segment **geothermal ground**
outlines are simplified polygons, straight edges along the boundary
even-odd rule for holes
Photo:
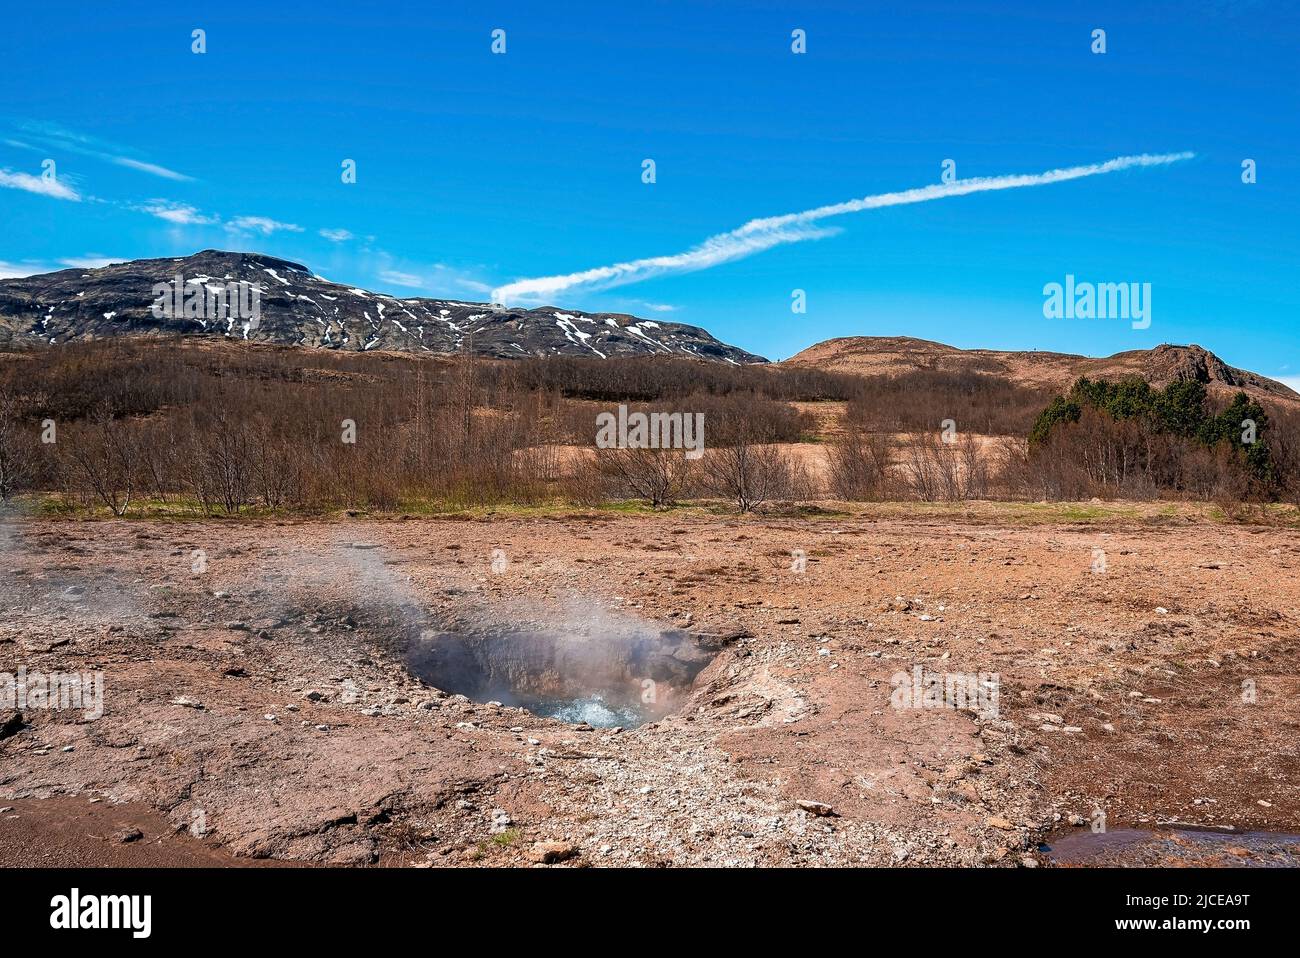
[[[0,530],[0,672],[104,672],[104,715],[36,708],[0,713],[0,864],[247,864],[265,860],[354,865],[1034,865],[1054,862],[1039,846],[1091,832],[1098,817],[1125,835],[1195,827],[1281,835],[1213,853],[1277,863],[1295,854],[1300,706],[1300,540],[1291,529],[1218,523],[1197,507],[914,506],[740,518],[694,509],[654,515],[589,512],[315,521],[11,521]],[[602,665],[602,676],[648,710],[645,723],[620,729],[569,723],[439,690],[411,673],[440,634],[573,636],[599,650],[602,636],[634,637],[642,651]],[[891,676],[919,667],[935,673],[998,673],[997,713],[891,706]],[[535,683],[538,694],[564,686],[572,658],[527,641],[490,646],[495,675]],[[797,549],[806,554],[806,572],[790,569]]]

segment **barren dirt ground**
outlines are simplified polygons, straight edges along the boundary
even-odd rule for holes
[[[50,839],[56,863],[229,863],[262,858],[337,864],[505,865],[562,858],[570,865],[1039,864],[1038,842],[1104,812],[1109,829],[1185,824],[1297,833],[1300,539],[1293,530],[1216,523],[1190,508],[1128,507],[1082,521],[1027,521],[1028,510],[991,506],[914,512],[875,507],[797,517],[730,517],[695,509],[653,516],[607,512],[316,521],[15,521],[0,528],[0,671],[104,671],[104,716],[35,708],[0,716],[0,864],[38,863],[31,846],[76,828],[81,844]],[[408,675],[401,654],[406,629],[466,615],[519,622],[576,609],[632,613],[656,628],[686,628],[722,648],[674,715],[632,730],[586,729],[438,692]],[[918,666],[937,672],[998,672],[1000,714],[890,707],[891,675]],[[792,549],[807,553],[806,573],[790,571]],[[490,569],[492,548],[509,557],[504,573]],[[1096,549],[1105,551],[1105,572],[1092,572]]]

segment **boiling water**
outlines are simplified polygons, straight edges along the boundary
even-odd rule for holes
[[[574,699],[554,699],[519,703],[535,714],[573,724],[585,723],[598,728],[611,728],[616,727],[633,728],[655,718],[630,705],[618,706],[608,703],[601,694],[593,694],[586,697]]]

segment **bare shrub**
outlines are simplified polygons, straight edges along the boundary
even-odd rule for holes
[[[830,488],[833,495],[845,501],[878,501],[888,497],[890,485],[890,463],[894,443],[889,435],[878,433],[873,434],[851,427],[828,450]]]
[[[274,433],[264,416],[254,423],[250,452],[251,460],[251,480],[255,493],[268,508],[277,509],[303,505],[305,494],[305,464],[303,459],[288,441]]]
[[[594,450],[582,449],[572,458],[567,467],[562,470],[558,478],[557,491],[564,499],[585,506],[595,506],[609,498],[611,480],[609,476],[603,473],[597,461],[597,456]]]
[[[655,509],[677,503],[685,493],[695,473],[695,462],[686,458],[682,450],[642,448],[605,449],[597,452],[597,468],[610,482],[612,488],[620,497],[646,499]]]
[[[988,464],[975,437],[965,434],[950,442],[945,442],[940,434],[929,432],[917,431],[909,434],[902,447],[902,475],[912,494],[923,501],[959,501],[987,496],[989,487]]]
[[[1227,513],[1229,504],[1268,497],[1268,486],[1252,477],[1238,448],[1224,442],[1209,447],[1189,437],[1156,431],[1138,419],[1118,421],[1092,408],[1083,408],[1077,421],[1059,423],[1042,442],[1031,442],[1021,459],[1009,465],[1006,475],[1021,493],[1044,499],[1080,500],[1094,497],[1151,500],[1164,496],[1186,497],[1219,503]]]
[[[997,368],[954,374],[937,367],[895,377],[857,377],[796,368],[734,367],[666,356],[603,360],[565,357],[518,361],[284,349],[248,344],[216,350],[207,345],[114,340],[64,345],[36,355],[0,354],[0,461],[0,500],[29,489],[64,491],[67,503],[133,510],[144,496],[167,502],[189,492],[206,512],[238,512],[257,505],[272,509],[399,508],[411,499],[430,498],[453,505],[539,502],[558,493],[579,503],[632,495],[662,505],[694,493],[696,477],[744,510],[806,495],[806,478],[788,446],[814,430],[814,417],[791,404],[796,401],[847,401],[847,435],[829,448],[829,490],[842,499],[879,499],[905,493],[932,501],[1008,494],[1036,499],[1179,495],[1211,501],[1281,497],[1300,506],[1300,417],[1270,406],[1263,448],[1146,427],[1137,420],[1107,422],[1089,409],[1028,444],[1007,439],[991,458],[973,435],[1024,436],[1043,400],[1041,391],[999,381]],[[704,413],[709,463],[645,452],[558,461],[557,445],[593,443],[593,415],[615,401],[634,409]],[[932,435],[894,443],[888,434],[931,425],[958,411],[967,439],[945,446]],[[46,417],[59,422],[59,443],[47,446],[23,433]],[[340,423],[347,418],[360,424],[357,444],[340,443]]]
[[[741,512],[749,512],[770,501],[786,501],[802,497],[804,493],[798,480],[800,472],[788,450],[776,444],[760,444],[739,438],[726,446],[710,449],[704,458],[704,483],[709,490],[733,501]]]
[[[1274,416],[1269,438],[1272,457],[1277,467],[1279,491],[1285,500],[1300,509],[1300,414],[1289,412]]]
[[[16,395],[7,389],[0,392],[0,502],[7,501],[32,478],[35,468],[35,447],[36,437],[29,425],[23,422],[20,404]]]
[[[97,501],[118,516],[126,515],[139,487],[139,423],[124,419],[115,419],[106,408],[101,408],[90,422],[78,430],[63,430],[60,446],[66,452],[69,479],[84,501]]]
[[[221,403],[207,414],[194,420],[188,452],[188,477],[191,489],[207,511],[218,508],[228,514],[235,514],[250,501],[253,478],[253,459],[254,443],[250,427],[244,419],[233,414]]]
[[[975,437],[967,433],[962,435],[957,442],[959,495],[960,499],[983,499],[988,497],[990,488],[990,476],[989,463],[980,443]]]
[[[931,368],[895,375],[863,378],[856,395],[848,400],[847,419],[850,424],[871,432],[901,432],[925,429],[959,411],[964,431],[988,435],[1026,435],[1043,406],[1053,398],[1054,391],[1046,387],[1029,387],[1009,381],[994,367],[987,372],[951,371]]]

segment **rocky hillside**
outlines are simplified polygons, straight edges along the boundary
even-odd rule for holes
[[[489,304],[424,298],[401,298],[331,282],[296,263],[259,254],[207,250],[188,257],[138,260],[97,269],[71,269],[23,278],[0,280],[0,348],[30,348],[88,338],[173,334],[335,349],[454,353],[467,346],[482,355],[503,358],[567,354],[603,357],[643,354],[673,354],[735,364],[764,363],[765,359],[719,341],[702,328],[611,313],[592,314],[552,308],[494,310]],[[215,307],[215,292],[243,282],[257,287],[257,321],[227,307]],[[179,274],[187,291],[180,307],[155,316],[156,284],[172,283]]]
[[[1176,379],[1191,378],[1206,383],[1211,392],[1242,390],[1261,397],[1300,405],[1300,396],[1285,385],[1251,372],[1229,366],[1202,346],[1161,345],[1152,349],[1125,351],[1102,359],[1062,353],[1030,351],[965,350],[939,343],[907,337],[848,337],[824,341],[800,352],[779,365],[867,375],[894,375],[916,371],[969,372],[991,375],[1024,385],[1064,390],[1081,375],[1096,379],[1117,379],[1135,375],[1159,386]]]

